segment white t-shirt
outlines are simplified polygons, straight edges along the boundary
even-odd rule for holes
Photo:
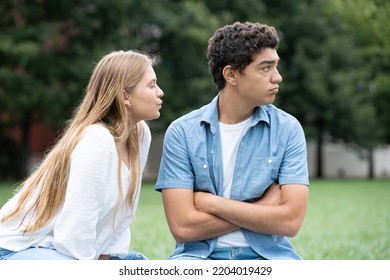
[[[249,118],[238,124],[226,124],[220,123],[221,142],[222,148],[223,170],[223,174],[224,181],[223,186],[224,188],[223,197],[230,198],[231,189],[236,159],[238,148],[242,138],[247,131],[250,125],[252,118]],[[218,248],[225,247],[238,246],[242,247],[249,246],[240,230],[238,230],[220,237],[218,239],[216,246]]]
[[[118,196],[119,185],[118,180],[118,154],[113,137],[107,129],[100,125],[95,124],[88,127],[72,153],[66,193],[64,202],[58,212],[48,224],[34,233],[23,234],[17,227],[22,223],[20,219],[0,223],[0,247],[8,250],[19,251],[31,247],[39,247],[54,248],[60,252],[71,256],[77,259],[96,259],[102,254],[124,257],[128,254],[131,239],[129,227],[132,221],[131,210],[126,207],[121,207],[115,212]],[[147,159],[151,141],[151,133],[146,123],[142,122],[144,132],[140,142],[140,169],[142,173]],[[121,177],[124,198],[127,194],[131,175],[125,164],[121,161]],[[20,197],[18,193],[6,203],[0,211],[0,219],[12,210]],[[31,217],[29,214],[22,224],[26,225]],[[133,211],[137,208],[139,198],[138,194]]]

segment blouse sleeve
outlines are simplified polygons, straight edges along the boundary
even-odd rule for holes
[[[94,259],[98,256],[94,246],[97,234],[96,228],[107,191],[107,182],[113,167],[113,160],[115,160],[115,143],[113,138],[107,129],[97,125],[94,125],[89,127],[75,148],[71,156],[71,162],[67,186],[67,190],[64,203],[55,224],[54,231],[54,245],[56,249],[61,252],[72,256],[78,259]]]

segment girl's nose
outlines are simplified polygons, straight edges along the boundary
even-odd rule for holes
[[[158,91],[157,96],[160,98],[164,96],[164,93],[160,87],[158,87]]]

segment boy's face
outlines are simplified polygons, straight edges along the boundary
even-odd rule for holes
[[[237,70],[237,81],[236,90],[242,97],[246,99],[246,102],[252,106],[258,106],[267,105],[273,103],[277,92],[278,93],[279,83],[283,80],[277,69],[278,64],[280,60],[276,50],[277,49],[265,48],[260,53],[255,56],[254,61],[247,66],[241,75]]]

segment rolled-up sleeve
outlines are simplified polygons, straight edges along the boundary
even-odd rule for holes
[[[167,130],[164,138],[162,159],[160,165],[158,177],[156,185],[156,190],[160,191],[165,188],[193,188],[194,182],[194,175],[187,148],[187,141],[185,141],[186,133],[184,133],[183,129],[179,124],[174,122]]]
[[[279,184],[300,184],[309,185],[309,180],[307,160],[307,149],[305,135],[303,129],[298,121],[294,118],[290,118],[289,123],[289,131],[286,149],[282,161],[279,172]]]

